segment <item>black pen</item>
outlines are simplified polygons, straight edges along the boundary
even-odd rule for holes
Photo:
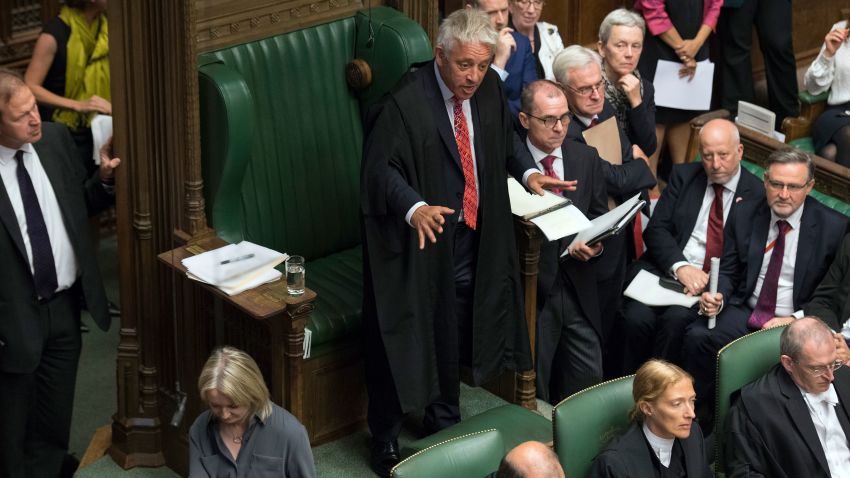
[[[254,257],[253,253],[249,254],[229,259],[224,260],[220,262],[220,265],[223,265],[249,259]]]

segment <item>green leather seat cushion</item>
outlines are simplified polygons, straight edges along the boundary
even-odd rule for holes
[[[316,308],[311,314],[307,326],[312,332],[312,357],[321,354],[321,346],[350,335],[358,335],[361,321],[362,301],[362,253],[360,245],[307,263],[306,285],[317,293]]]
[[[505,452],[505,447],[499,431],[495,429],[489,429],[452,438],[425,449],[409,457],[393,468],[391,476],[397,478],[480,478],[496,471]]]
[[[791,141],[787,143],[801,150],[810,153],[814,153],[814,148],[813,141],[811,137],[803,137]]]
[[[455,425],[422,439],[405,445],[402,451],[402,456],[407,456],[449,439],[467,434],[492,428],[500,432],[504,445],[503,454],[520,443],[531,440],[547,443],[552,440],[552,426],[550,421],[541,415],[517,405],[509,404],[488,410],[482,413],[466,419]]]

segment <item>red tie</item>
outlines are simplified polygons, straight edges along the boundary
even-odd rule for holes
[[[456,97],[453,97],[454,109],[454,115],[455,137],[460,158],[465,182],[463,201],[463,209],[464,219],[467,225],[471,229],[476,229],[478,203],[473,161],[469,138],[469,134],[465,116],[462,107],[462,101]]]
[[[708,222],[703,271],[710,272],[710,260],[714,257],[722,257],[723,245],[723,196],[724,186],[715,182],[712,186],[715,192],[715,197],[711,207]]]
[[[773,248],[766,273],[759,296],[757,301],[756,306],[748,320],[747,325],[751,330],[758,330],[762,328],[765,323],[772,319],[775,315],[778,281],[780,274],[784,255],[785,241],[785,236],[791,228],[790,224],[783,220],[775,222],[778,229],[778,235],[773,245]]]
[[[599,122],[597,118],[595,117],[593,118],[592,118],[589,124],[588,128],[591,128],[599,124]]]
[[[558,175],[553,166],[556,157],[552,155],[548,155],[542,159],[541,163],[544,169],[545,175],[552,178],[560,180],[561,179]],[[558,188],[554,188],[550,190],[556,194],[561,194],[561,190]]]

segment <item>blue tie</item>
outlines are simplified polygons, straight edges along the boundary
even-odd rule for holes
[[[36,292],[41,299],[49,299],[53,296],[58,284],[54,259],[45,221],[30,177],[23,163],[23,151],[18,150],[14,156],[17,162],[16,175],[24,208],[28,235],[32,251],[33,275]]]

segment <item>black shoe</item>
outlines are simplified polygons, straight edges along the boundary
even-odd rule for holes
[[[370,465],[372,469],[377,475],[385,478],[390,477],[391,471],[394,466],[400,462],[400,455],[397,440],[389,442],[382,442],[373,439],[370,445],[371,456]]]

